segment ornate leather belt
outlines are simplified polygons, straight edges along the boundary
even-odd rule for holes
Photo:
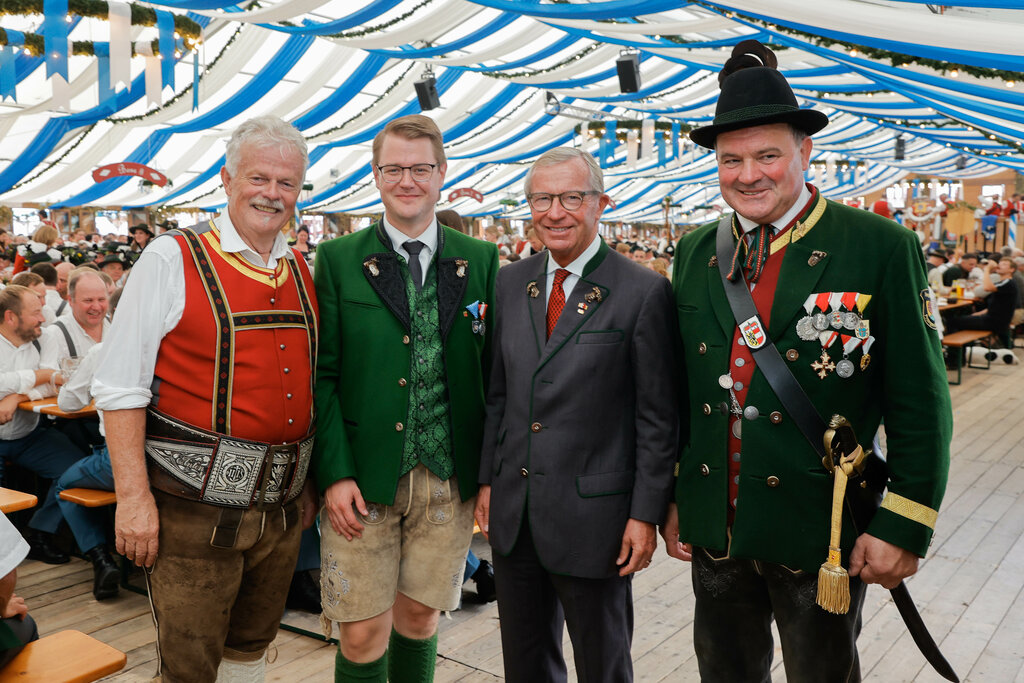
[[[281,444],[273,444],[242,439],[201,429],[172,418],[150,407],[147,411],[147,421],[145,449],[150,483],[154,488],[179,497],[222,507],[265,510],[279,508],[299,495],[306,479],[313,443],[313,434],[298,441]]]

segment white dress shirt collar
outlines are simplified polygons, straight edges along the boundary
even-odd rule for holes
[[[786,213],[776,221],[772,223],[775,233],[784,228],[796,219],[811,200],[813,196],[806,182],[801,188],[801,192],[797,199],[790,207]],[[737,216],[739,224],[744,235],[748,233],[759,226],[759,224],[741,215],[737,211]]]
[[[581,278],[585,267],[590,260],[594,257],[600,248],[601,240],[601,236],[597,233],[589,246],[573,261],[564,268],[571,274]],[[556,263],[548,250],[547,267],[546,271],[549,276],[548,280],[550,282],[554,272],[558,269],[563,267]]]
[[[214,219],[214,223],[220,233],[221,249],[227,253],[236,253],[253,265],[263,268],[275,268],[278,260],[285,257],[292,258],[293,254],[281,232],[277,234],[266,263],[259,254],[246,244],[231,221],[228,211],[225,209],[218,217]]]

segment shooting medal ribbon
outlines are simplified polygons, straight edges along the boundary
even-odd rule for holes
[[[835,292],[829,294],[829,304],[831,311],[828,315],[828,320],[831,328],[837,330],[842,329],[844,320],[843,313],[839,310],[842,305],[842,298],[845,293]]]
[[[484,320],[488,305],[477,300],[465,308],[473,317],[471,324],[471,328],[473,333],[481,335],[485,334],[486,330],[486,324]]]
[[[860,321],[860,317],[855,310],[859,293],[855,292],[847,292],[842,294],[841,299],[841,303],[846,310],[842,315],[843,327],[848,330],[852,331],[857,329]]]
[[[865,371],[871,362],[871,357],[868,351],[876,339],[872,336],[868,336],[863,342],[862,357],[860,361],[860,367],[862,371]]]
[[[817,311],[813,316],[815,329],[822,332],[828,329],[829,325],[829,321],[828,316],[825,312],[829,304],[830,292],[823,292],[816,295],[814,307]]]

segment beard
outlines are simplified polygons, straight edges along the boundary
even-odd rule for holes
[[[19,323],[15,331],[15,335],[25,343],[31,342],[37,339],[41,336],[41,325],[32,325],[24,324],[19,317]]]

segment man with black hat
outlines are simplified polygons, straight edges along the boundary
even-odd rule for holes
[[[884,218],[825,199],[804,177],[812,150],[811,136],[829,122],[821,112],[800,109],[770,50],[753,40],[738,44],[719,78],[721,89],[714,122],[689,134],[696,143],[715,151],[723,199],[736,211],[685,236],[677,247],[674,278],[688,390],[676,495],[678,510],[670,512],[664,532],[670,555],[691,561],[696,601],[694,639],[703,681],[768,681],[773,651],[771,620],[778,624],[788,681],[859,681],[856,643],[866,582],[894,588],[915,571],[929,544],[946,481],[952,420],[948,389],[921,250],[913,233]],[[847,506],[833,505],[833,475],[845,482],[858,443],[869,445],[884,416],[888,451],[888,492],[869,524],[856,527]],[[853,429],[836,424],[844,440],[822,458],[825,418],[843,415]],[[816,414],[820,430],[802,429],[807,413]],[[795,410],[800,392],[808,411]],[[847,584],[849,602],[844,612],[841,597]]]

